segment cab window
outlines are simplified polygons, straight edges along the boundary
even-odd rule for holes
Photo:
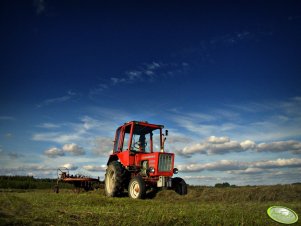
[[[118,152],[118,146],[120,135],[120,133],[121,129],[119,128],[116,133],[114,144],[114,149],[113,150],[114,152]]]

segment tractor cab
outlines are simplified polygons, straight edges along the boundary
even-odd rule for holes
[[[124,125],[119,127],[116,132],[115,136],[113,152],[114,153],[125,151],[138,152],[136,151],[142,152],[151,153],[155,151],[163,151],[164,147],[163,146],[163,139],[162,130],[165,126],[159,125],[150,124],[146,122],[141,122],[133,121],[124,124]]]

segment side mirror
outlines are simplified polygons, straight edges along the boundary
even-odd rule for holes
[[[165,130],[165,136],[168,136],[168,130]]]

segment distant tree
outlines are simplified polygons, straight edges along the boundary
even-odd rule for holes
[[[230,187],[230,184],[227,182],[223,182],[225,183],[219,183],[215,184],[215,187],[218,188],[223,188]]]
[[[226,183],[223,183],[223,187],[230,187],[230,184],[228,182],[224,182]]]
[[[218,188],[222,187],[222,184],[221,183],[217,183],[216,182],[215,187]]]

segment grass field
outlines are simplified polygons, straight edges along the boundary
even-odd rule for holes
[[[159,192],[155,197],[142,200],[135,200],[131,199],[126,196],[121,198],[108,198],[104,196],[103,190],[88,192],[75,193],[71,190],[66,189],[57,194],[50,190],[14,190],[2,189],[0,192],[0,225],[249,225],[282,225],[275,222],[267,216],[266,211],[268,207],[275,205],[282,205],[291,208],[300,216],[301,214],[301,185],[277,185],[275,186],[243,187],[231,188],[189,187],[189,193],[185,196],[180,196],[174,192],[168,190]],[[301,225],[300,220],[293,225]]]

